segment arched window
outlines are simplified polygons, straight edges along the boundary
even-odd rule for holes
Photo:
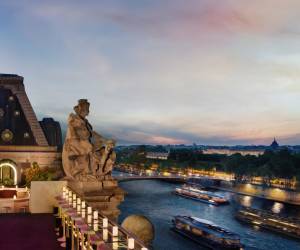
[[[12,161],[6,160],[4,160],[0,162],[0,182],[2,182],[6,179],[10,179],[13,180],[15,186],[16,184],[17,186],[17,171],[16,166]]]

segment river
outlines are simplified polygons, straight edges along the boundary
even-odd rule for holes
[[[234,217],[235,212],[240,204],[256,208],[268,210],[282,214],[287,214],[300,217],[300,207],[280,203],[252,197],[239,195],[231,193],[218,191],[216,193],[224,195],[231,200],[230,205],[217,207],[177,196],[171,193],[178,184],[173,184],[161,181],[151,180],[137,181],[121,182],[120,186],[128,193],[120,207],[121,211],[120,222],[129,215],[134,214],[139,214],[144,215],[150,219],[155,227],[155,239],[153,243],[154,250],[181,250],[206,249],[191,241],[177,234],[170,230],[172,217],[176,215],[190,215],[210,220],[221,226],[239,234],[242,242],[248,249],[273,250],[279,249],[282,250],[300,250],[300,241],[296,240],[274,233],[262,230],[256,227],[251,226],[238,222]]]

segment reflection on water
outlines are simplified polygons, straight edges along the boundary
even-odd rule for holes
[[[120,223],[130,214],[141,214],[147,216],[155,226],[156,237],[153,244],[155,250],[181,250],[206,249],[175,233],[170,230],[172,217],[178,215],[188,215],[210,220],[240,235],[242,243],[246,245],[246,249],[267,250],[300,250],[300,242],[278,234],[262,230],[258,226],[257,228],[238,222],[235,218],[235,213],[240,206],[250,206],[257,209],[262,209],[279,213],[283,215],[300,216],[300,209],[296,206],[284,205],[280,203],[256,198],[248,196],[237,195],[232,193],[222,192],[215,192],[218,194],[223,195],[230,200],[230,205],[216,207],[174,195],[172,192],[177,185],[159,181],[152,181],[146,180],[142,181],[136,181],[120,183],[120,186],[128,193],[120,207],[121,210]]]
[[[253,207],[251,206],[256,204],[252,204],[255,198],[250,196],[239,196],[237,197],[237,201],[241,206],[248,207]],[[284,204],[279,202],[273,202],[273,203],[270,209],[266,209],[269,210],[270,210],[274,213],[279,214],[284,210]]]
[[[240,200],[241,205],[247,207],[251,207],[252,199],[252,197],[250,196],[242,196]]]
[[[284,207],[284,205],[283,204],[278,202],[274,202],[274,206],[273,204],[271,211],[272,210],[273,213],[279,214],[282,210]]]

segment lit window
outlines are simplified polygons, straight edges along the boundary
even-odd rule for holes
[[[12,96],[10,96],[9,99],[9,101],[14,101],[14,97]]]
[[[16,110],[14,113],[15,116],[19,116],[20,115],[20,111]]]
[[[29,138],[30,136],[31,135],[27,132],[24,133],[24,138]]]

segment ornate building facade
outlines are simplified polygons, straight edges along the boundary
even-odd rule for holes
[[[50,118],[43,119],[43,121],[39,122],[27,96],[23,82],[24,78],[20,76],[12,74],[0,74],[0,182],[6,179],[12,179],[15,185],[21,182],[24,169],[30,167],[33,162],[37,162],[40,167],[55,167],[59,168],[61,165],[61,150],[62,140],[61,129],[59,123]]]

